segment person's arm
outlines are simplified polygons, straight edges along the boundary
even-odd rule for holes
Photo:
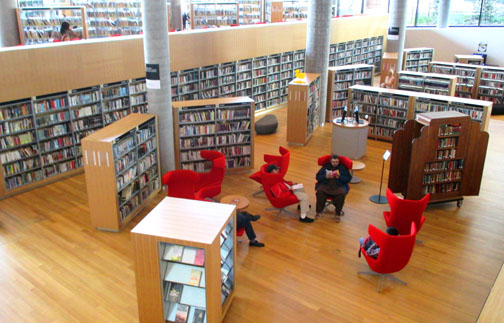
[[[326,181],[326,171],[325,167],[323,167],[317,172],[316,177],[317,182],[322,183]]]
[[[340,183],[345,185],[349,183],[351,181],[352,177],[352,176],[349,171],[346,167],[342,165],[343,166],[338,168],[340,171],[340,175],[338,179],[337,179]]]

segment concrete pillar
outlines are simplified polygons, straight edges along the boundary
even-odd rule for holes
[[[159,89],[156,83],[149,85],[149,78],[147,81],[147,95],[149,108],[149,112],[157,115],[159,124],[159,146],[162,174],[168,171],[175,169],[174,144],[171,92],[170,63],[169,50],[168,25],[166,5],[166,0],[142,0],[142,11],[144,42],[144,54],[146,64],[159,64]]]
[[[407,12],[407,8],[408,0],[391,0],[390,4],[389,21],[389,34],[387,40],[387,52],[398,52],[398,62],[396,72],[401,71],[406,31]],[[399,28],[399,33],[398,37],[394,37],[390,35],[390,31],[395,28]]]
[[[438,16],[437,27],[440,28],[447,28],[449,23],[449,16],[451,0],[441,0],[439,6]]]
[[[180,30],[182,30],[182,12],[180,0],[170,0],[170,16],[171,14],[170,21],[171,29]]]
[[[16,46],[16,45],[20,44],[18,27],[17,22],[16,14],[17,2],[16,0],[2,0],[0,3],[0,47]]]
[[[321,74],[320,81],[320,125],[324,125],[325,121],[326,106],[327,80],[328,76],[331,21],[330,17],[331,11],[331,2],[323,0],[311,0],[309,4],[307,27],[305,63],[305,71],[308,73],[314,73]]]

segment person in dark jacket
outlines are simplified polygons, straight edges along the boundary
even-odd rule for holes
[[[352,178],[348,168],[341,164],[337,155],[332,155],[330,161],[319,170],[316,175],[316,196],[317,200],[316,205],[316,218],[319,218],[321,213],[324,211],[325,205],[328,198],[332,198],[336,209],[336,215],[335,219],[338,223],[340,220],[340,216],[344,214],[342,210],[344,203],[346,194],[348,193],[349,188],[348,184]]]

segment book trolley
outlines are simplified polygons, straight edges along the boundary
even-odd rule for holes
[[[235,286],[236,232],[236,214],[234,205],[165,197],[131,232],[135,258],[135,270],[140,322],[221,322],[226,314],[233,299]]]
[[[448,111],[417,114],[416,120],[408,120],[404,126],[393,134],[392,153],[388,186],[394,193],[402,193],[406,199],[419,200],[427,193],[431,194],[430,202],[457,201],[457,205],[461,207],[463,196],[478,195],[480,187],[489,136],[487,132],[480,130],[480,125],[468,116],[456,111]]]
[[[305,73],[303,78],[297,78],[289,83],[288,113],[287,116],[287,141],[290,143],[304,145],[308,142],[313,132],[319,125],[320,113],[320,74]]]
[[[226,155],[226,170],[241,170],[253,168],[254,108],[254,101],[247,97],[234,97],[228,98],[201,100],[173,102],[174,133],[175,143],[175,161],[177,169],[189,169],[198,172],[210,170],[211,163],[202,159],[199,152],[203,150],[216,150]]]
[[[161,190],[160,175],[160,168],[158,148],[158,132],[157,119],[154,115],[134,113],[88,136],[82,140],[82,147],[87,188],[92,225],[98,229],[110,231],[119,231]]]

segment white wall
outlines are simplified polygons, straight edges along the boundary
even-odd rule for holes
[[[405,48],[428,47],[434,48],[434,60],[452,62],[455,54],[460,54],[469,55],[477,52],[479,41],[484,41],[488,43],[487,58],[487,64],[496,65],[504,67],[504,27],[474,28],[459,27],[457,28],[407,28],[406,35]]]

